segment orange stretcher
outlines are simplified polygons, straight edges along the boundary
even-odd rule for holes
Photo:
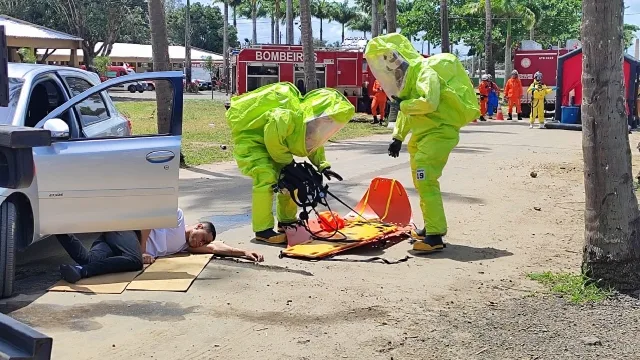
[[[304,228],[294,229],[287,233],[290,240],[296,237],[295,241],[289,241],[290,246],[281,252],[281,256],[285,256],[312,259],[322,259],[358,247],[369,245],[373,246],[378,245],[392,245],[410,237],[412,217],[411,207],[408,196],[403,186],[396,179],[374,178],[371,183],[368,190],[355,208],[344,218],[345,226],[337,231],[325,231],[328,226],[322,224],[317,220],[310,220],[308,226],[310,233]]]

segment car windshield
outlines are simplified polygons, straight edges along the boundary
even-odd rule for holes
[[[0,124],[7,125],[12,123],[13,118],[17,105],[24,82],[24,80],[19,78],[9,78],[9,103],[8,107],[0,107]]]

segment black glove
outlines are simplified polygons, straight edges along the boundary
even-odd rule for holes
[[[323,170],[322,173],[328,180],[332,180],[332,178],[334,178],[339,181],[343,181],[343,179],[340,175],[333,171],[328,167]]]
[[[402,141],[401,141],[397,139],[393,139],[393,142],[389,145],[388,152],[389,156],[396,158],[398,157],[402,146]]]
[[[401,102],[402,101],[398,96],[392,95],[392,97],[391,97],[393,101],[394,101],[399,105]]]

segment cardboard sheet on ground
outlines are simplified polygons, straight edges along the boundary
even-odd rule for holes
[[[126,288],[144,269],[140,271],[120,273],[109,274],[83,279],[74,284],[70,284],[63,280],[61,280],[52,286],[48,291],[65,292],[73,292],[97,294],[121,294]],[[149,266],[145,264],[145,268]]]
[[[127,290],[160,291],[186,292],[199,274],[209,262],[213,256],[212,254],[180,254],[174,256],[159,258],[139,276],[126,287]]]

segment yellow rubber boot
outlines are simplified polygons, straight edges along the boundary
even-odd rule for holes
[[[287,238],[286,234],[275,232],[272,228],[267,230],[262,231],[254,233],[256,240],[262,241],[271,244],[287,244]]]
[[[439,251],[443,250],[446,246],[443,242],[441,235],[426,235],[426,231],[423,229],[421,230],[413,230],[411,234],[415,241],[413,244],[413,250],[419,252],[427,253]]]

